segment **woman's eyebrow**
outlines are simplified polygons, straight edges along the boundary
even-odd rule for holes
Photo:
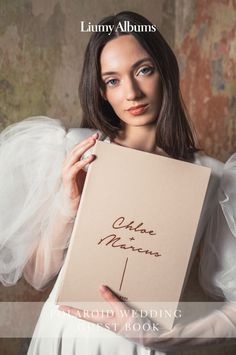
[[[141,64],[146,61],[151,61],[152,63],[152,59],[150,57],[147,57],[143,58],[134,63],[131,67],[131,69],[134,69]],[[109,75],[114,75],[118,73],[114,71],[109,71],[107,72],[102,73],[102,76]]]

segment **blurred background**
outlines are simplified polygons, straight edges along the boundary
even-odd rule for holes
[[[199,146],[208,154],[224,162],[236,149],[236,0],[116,0],[112,1],[104,0],[0,0],[0,131],[12,123],[19,121],[29,116],[42,115],[61,119],[68,128],[79,126],[81,113],[78,96],[78,86],[85,47],[90,34],[80,32],[80,21],[98,22],[102,17],[124,10],[131,10],[141,13],[157,26],[176,54],[181,72],[181,85],[183,97],[197,132]],[[51,290],[50,286],[45,292],[36,292],[22,280],[16,286],[6,288],[0,285],[0,301],[44,301]],[[0,339],[0,355],[16,354],[21,355],[26,353],[28,341],[24,339]],[[184,354],[236,354],[236,346],[224,346],[219,348],[215,347],[184,352]],[[200,295],[197,285],[197,260],[190,279],[191,287],[191,299],[200,300]]]

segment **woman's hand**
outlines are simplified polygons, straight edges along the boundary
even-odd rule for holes
[[[108,302],[110,306],[110,311],[96,312],[90,311],[92,312],[82,310],[72,307],[61,305],[63,306],[59,306],[59,310],[63,311],[72,315],[76,317],[99,325],[111,330],[116,333],[120,333],[131,317],[132,315],[132,309],[130,308],[123,302],[106,286],[102,285],[100,288],[100,293],[104,300]]]
[[[71,210],[76,214],[84,184],[86,173],[83,169],[86,165],[91,163],[94,159],[94,155],[90,155],[85,159],[81,159],[84,153],[92,147],[95,143],[99,133],[95,133],[75,146],[71,151],[64,162],[62,172],[62,178],[64,191],[66,195],[70,200]]]
[[[222,343],[226,338],[236,338],[236,306],[235,302],[231,303],[227,301],[221,308],[209,311],[209,314],[203,317],[196,316],[196,312],[187,316],[191,316],[187,323],[183,319],[183,322],[179,321],[171,330],[165,330],[161,324],[155,324],[147,317],[143,318],[134,310],[128,307],[125,303],[120,301],[118,297],[106,286],[102,286],[100,290],[102,297],[111,305],[111,311],[105,312],[90,312],[81,310],[67,306],[60,306],[59,309],[73,316],[102,326],[128,339],[146,347],[163,351],[178,350],[210,344]]]
[[[114,332],[132,341],[144,346],[148,346],[154,342],[155,342],[160,333],[160,329],[158,324],[154,323],[151,319],[146,316],[141,316],[137,310],[131,308],[117,297],[108,287],[104,285],[100,287],[100,293],[104,300],[109,303],[110,309],[102,311],[95,311],[82,310],[72,307],[63,305],[59,306],[59,310],[63,311],[73,316],[96,324]]]

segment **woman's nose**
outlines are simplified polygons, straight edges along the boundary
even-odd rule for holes
[[[130,78],[126,80],[125,87],[125,96],[127,101],[133,101],[136,99],[141,98],[143,94],[140,87],[135,79],[136,78]]]

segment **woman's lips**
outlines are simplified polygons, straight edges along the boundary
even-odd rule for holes
[[[135,116],[143,114],[146,110],[148,106],[148,104],[144,104],[146,105],[139,105],[129,108],[128,111],[129,112],[133,115]]]

